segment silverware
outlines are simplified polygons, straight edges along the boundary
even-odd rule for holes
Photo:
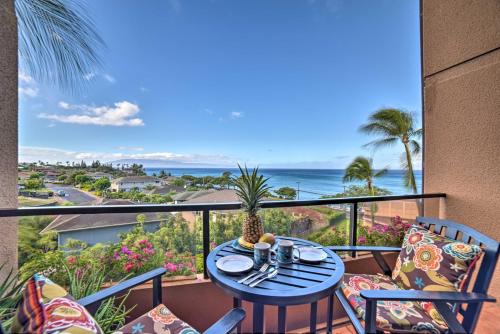
[[[253,282],[275,271],[275,268],[272,267],[271,266],[267,272],[257,274],[257,275],[249,280],[246,281],[242,284],[249,285]]]
[[[265,276],[252,283],[248,286],[253,287],[254,287],[263,281],[267,279],[270,279],[278,275],[278,270],[273,270],[275,271],[271,272]]]
[[[239,280],[238,283],[242,283],[249,279],[254,277],[254,276],[259,274],[262,273],[266,272],[267,268],[268,270],[269,265],[270,264],[266,263],[259,269],[259,271],[253,273],[247,276],[242,279]]]

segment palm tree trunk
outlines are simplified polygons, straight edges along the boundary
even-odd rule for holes
[[[407,143],[404,143],[405,150],[407,163],[408,174],[409,180],[409,184],[412,189],[413,193],[417,194],[417,188],[413,169],[411,153]]]
[[[407,161],[408,175],[410,179],[409,182],[414,194],[418,193],[415,179],[412,162],[410,150],[407,143],[404,143],[405,150]],[[423,216],[423,200],[416,200],[417,208],[419,216]]]
[[[371,217],[372,227],[375,223],[375,218],[376,204],[372,202],[371,201],[370,206]],[[371,180],[368,180],[367,183],[367,187],[369,192],[371,196],[374,196],[374,191]]]

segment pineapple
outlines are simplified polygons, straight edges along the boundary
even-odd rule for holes
[[[244,241],[253,244],[257,243],[260,237],[264,234],[263,225],[261,218],[257,214],[261,202],[268,192],[270,188],[266,183],[268,179],[263,177],[263,175],[258,175],[258,168],[253,169],[250,173],[245,165],[244,169],[238,164],[241,174],[241,176],[232,180],[238,195],[242,203],[242,207],[247,215],[243,224],[243,237]]]

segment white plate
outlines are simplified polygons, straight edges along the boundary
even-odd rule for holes
[[[299,247],[300,253],[300,261],[309,262],[320,262],[326,259],[327,258],[327,254],[321,249],[319,249],[311,247],[301,247],[300,249]]]
[[[252,269],[254,264],[253,260],[247,256],[239,255],[232,255],[223,257],[216,261],[216,265],[218,269],[228,274],[232,274],[233,275],[243,273],[248,271]]]

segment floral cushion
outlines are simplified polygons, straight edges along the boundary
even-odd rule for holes
[[[446,324],[432,304],[427,303],[423,303],[384,301],[377,301],[377,307],[376,322],[377,330],[387,333],[433,333],[431,334],[445,333],[447,329]],[[388,276],[378,275],[354,274],[345,274],[340,286],[349,303],[360,318],[364,319],[365,314],[366,302],[360,295],[361,290],[401,290]]]
[[[407,232],[403,241],[402,248],[393,271],[392,279],[403,289],[410,289],[434,291],[465,291],[470,273],[482,253],[482,249],[478,246],[465,243],[447,238],[429,231],[421,226],[413,225]]]
[[[102,331],[97,323],[83,306],[79,305],[64,289],[47,278],[41,275],[36,274],[28,280],[24,287],[21,301],[18,307],[12,328],[12,333],[44,333],[89,334],[102,334]]]
[[[175,316],[165,305],[161,304],[152,310],[124,326],[113,334],[139,334],[143,333],[154,334],[198,334],[198,332],[189,325]]]

